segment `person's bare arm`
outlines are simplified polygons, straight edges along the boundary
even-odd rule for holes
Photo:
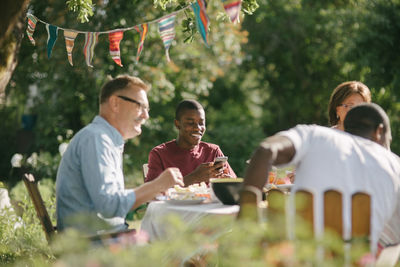
[[[206,162],[208,163],[203,163],[198,166],[194,171],[184,177],[183,178],[185,186],[188,186],[195,183],[208,182],[210,178],[220,177],[223,173],[222,166],[223,168],[223,162],[219,162],[214,164],[213,162]]]
[[[282,136],[273,136],[264,140],[259,146],[254,153],[250,161],[250,163],[246,171],[244,182],[244,187],[248,186],[252,186],[256,187],[261,190],[267,181],[268,173],[271,169],[272,165],[277,165],[287,163],[292,159],[295,154],[295,149],[293,144],[289,138]]]
[[[169,188],[177,184],[183,186],[184,186],[182,175],[178,168],[168,168],[161,173],[156,179],[149,182],[143,184],[135,189],[136,200],[134,204],[131,209],[132,211],[138,207],[142,204],[154,198],[158,193],[166,191]]]

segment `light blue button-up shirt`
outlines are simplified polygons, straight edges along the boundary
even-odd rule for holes
[[[122,161],[124,142],[121,134],[102,117],[96,116],[92,122],[77,133],[73,138],[63,156],[58,170],[56,182],[56,200],[57,226],[60,231],[68,227],[73,227],[88,233],[97,233],[102,230],[118,230],[126,228],[125,217],[133,205],[136,199],[134,191],[125,189]]]

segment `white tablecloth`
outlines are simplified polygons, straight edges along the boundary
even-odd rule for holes
[[[193,205],[175,205],[167,203],[164,201],[154,201],[149,204],[141,224],[141,230],[146,231],[149,236],[150,241],[161,240],[166,237],[165,230],[165,217],[172,214],[178,215],[185,223],[194,223],[207,216],[212,218],[214,216],[231,216],[233,221],[239,210],[239,206],[237,205],[229,206],[231,205],[224,205],[220,203],[199,204]]]

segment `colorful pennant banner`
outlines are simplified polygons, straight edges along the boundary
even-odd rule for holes
[[[208,25],[209,21],[208,17],[206,13],[206,2],[203,0],[197,0],[196,2],[191,5],[195,15],[198,29],[207,47],[208,47]]]
[[[170,61],[169,50],[175,37],[175,20],[177,13],[181,12],[189,8],[192,9],[195,15],[197,27],[204,42],[207,47],[209,46],[208,34],[209,20],[206,12],[207,4],[206,0],[195,0],[195,2],[181,9],[155,20],[147,22],[127,28],[110,30],[111,31],[87,32],[62,28],[43,21],[31,14],[27,14],[28,24],[26,32],[31,44],[36,45],[33,36],[38,21],[45,24],[48,35],[47,44],[47,54],[50,59],[52,50],[57,40],[59,30],[64,31],[64,36],[68,60],[71,66],[73,66],[72,54],[75,40],[80,33],[84,34],[85,38],[85,42],[83,50],[87,66],[92,67],[92,63],[95,47],[99,40],[99,34],[108,34],[109,44],[109,51],[112,58],[115,63],[122,67],[122,63],[120,53],[120,45],[125,31],[134,30],[140,34],[140,38],[137,49],[136,60],[138,62],[143,49],[145,40],[149,29],[149,25],[157,23],[160,36],[165,48],[166,57],[168,62]],[[241,1],[233,0],[222,0],[224,8],[231,21],[235,23],[239,21],[239,15],[241,7]]]
[[[167,61],[169,62],[170,60],[169,53],[169,49],[175,36],[174,23],[176,15],[172,14],[167,16],[160,19],[158,23],[159,27],[159,33],[164,45],[166,52]]]
[[[58,36],[58,27],[53,25],[47,24],[46,27],[48,33],[47,48],[47,53],[49,59],[51,56],[52,50],[54,46]]]
[[[27,34],[29,39],[34,46],[35,44],[35,40],[33,38],[33,33],[34,33],[37,21],[36,17],[30,14],[28,14],[28,23]]]
[[[79,34],[76,32],[64,30],[64,36],[66,44],[66,48],[67,52],[68,60],[71,66],[73,66],[72,56],[72,52],[74,45],[74,43],[76,36]]]
[[[87,32],[86,34],[85,32],[85,38],[84,51],[85,59],[87,66],[92,67],[91,62],[93,58],[94,54],[94,49],[97,43],[98,43],[98,39],[99,33],[95,32],[96,33],[91,32]]]
[[[239,16],[241,8],[241,0],[222,0],[224,8],[230,19],[232,23],[236,23],[239,22]]]
[[[139,60],[140,55],[143,49],[144,41],[148,32],[148,24],[146,23],[141,25],[135,26],[134,25],[134,29],[140,34],[140,41],[138,46],[137,53],[136,61],[138,62]]]
[[[120,43],[123,38],[123,31],[116,31],[118,32],[113,32],[109,33],[109,41],[110,45],[109,46],[110,54],[115,63],[122,67],[122,65],[120,57]]]

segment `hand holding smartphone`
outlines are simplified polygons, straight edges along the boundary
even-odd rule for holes
[[[223,156],[225,157],[216,157],[214,161],[214,164],[216,164],[220,162],[224,163],[227,162],[228,158],[229,157]],[[218,168],[218,170],[222,170],[224,164],[223,163],[221,168]]]

